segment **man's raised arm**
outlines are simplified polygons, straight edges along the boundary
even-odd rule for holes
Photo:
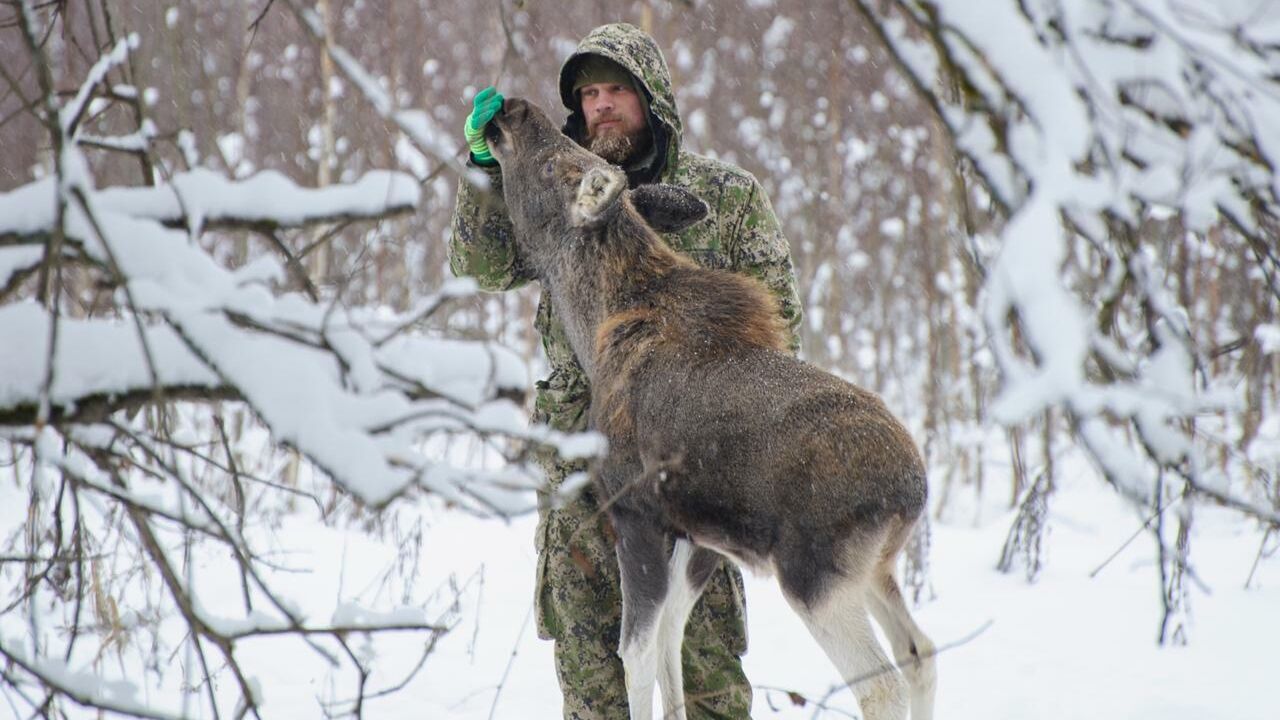
[[[521,286],[532,279],[521,263],[513,241],[512,226],[503,200],[501,175],[498,165],[489,152],[483,136],[484,128],[502,106],[503,97],[491,87],[487,87],[475,96],[472,112],[467,117],[464,130],[470,152],[470,165],[484,171],[489,179],[489,191],[481,190],[462,177],[459,182],[449,241],[450,269],[456,276],[474,277],[482,290],[501,291]]]

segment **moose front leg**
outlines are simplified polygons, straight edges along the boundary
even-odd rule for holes
[[[653,692],[659,669],[659,662],[670,662],[662,651],[663,610],[669,598],[669,539],[667,533],[651,519],[622,510],[611,514],[617,536],[617,552],[621,579],[622,613],[619,653],[624,666],[631,720],[649,720],[652,716]],[[668,678],[670,670],[665,670],[664,679]],[[677,648],[676,663],[680,659]],[[664,688],[664,692],[671,692],[671,688]]]

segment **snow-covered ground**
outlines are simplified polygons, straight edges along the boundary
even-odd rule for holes
[[[934,524],[931,581],[934,596],[914,612],[938,646],[951,646],[990,624],[976,637],[943,651],[939,658],[938,717],[942,719],[1111,718],[1264,720],[1277,717],[1274,698],[1280,655],[1280,556],[1262,560],[1249,590],[1243,589],[1262,535],[1236,514],[1198,507],[1191,557],[1201,585],[1192,591],[1189,646],[1159,648],[1156,644],[1160,602],[1153,540],[1143,533],[1091,579],[1091,574],[1129,538],[1142,522],[1095,478],[1066,477],[1052,502],[1046,566],[1036,584],[993,570],[1012,515],[989,512],[981,524],[949,522]],[[559,700],[549,643],[537,640],[530,617],[534,565],[532,516],[506,523],[429,509],[429,528],[424,540],[422,587],[440,586],[442,602],[453,598],[449,577],[464,587],[457,628],[443,638],[417,677],[400,693],[369,703],[367,717],[469,718],[559,718]],[[795,690],[811,699],[826,696],[837,675],[783,601],[771,579],[747,575],[751,651],[744,658],[750,678],[758,685]],[[368,595],[396,552],[354,534],[300,525],[282,527],[280,537],[299,550],[292,564],[314,564],[320,571],[298,576],[293,585],[322,618],[342,600]],[[261,678],[268,717],[318,718],[317,698],[347,697],[350,687],[330,685],[324,666],[310,654],[265,645],[250,654],[249,669]],[[754,718],[848,717],[857,707],[847,690],[834,694],[825,713],[792,704],[785,693],[756,691]],[[382,654],[371,688],[386,686],[415,664],[423,643],[407,640]]]

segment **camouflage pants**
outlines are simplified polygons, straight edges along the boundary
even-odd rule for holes
[[[623,666],[617,653],[621,620],[620,581],[611,528],[606,518],[597,512],[597,501],[590,489],[560,508],[541,510],[536,538],[539,560],[535,599],[539,637],[554,640],[556,669],[564,700],[564,718],[576,720],[626,720],[628,712]],[[752,694],[739,657],[746,649],[742,578],[737,569],[726,561],[716,573],[689,617],[683,650],[683,672],[689,719],[748,719]],[[552,487],[558,487],[568,473],[583,470],[583,466],[552,463],[547,469]]]

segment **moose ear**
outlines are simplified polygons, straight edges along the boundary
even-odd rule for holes
[[[573,225],[580,227],[591,227],[599,224],[617,205],[618,201],[626,187],[626,179],[624,174],[617,168],[594,166],[587,170],[580,181],[576,196],[571,207],[571,217]]]
[[[672,185],[662,184],[645,184],[633,189],[630,196],[633,206],[652,228],[661,233],[666,233],[682,231],[705,218],[708,213],[708,206],[691,192]]]

